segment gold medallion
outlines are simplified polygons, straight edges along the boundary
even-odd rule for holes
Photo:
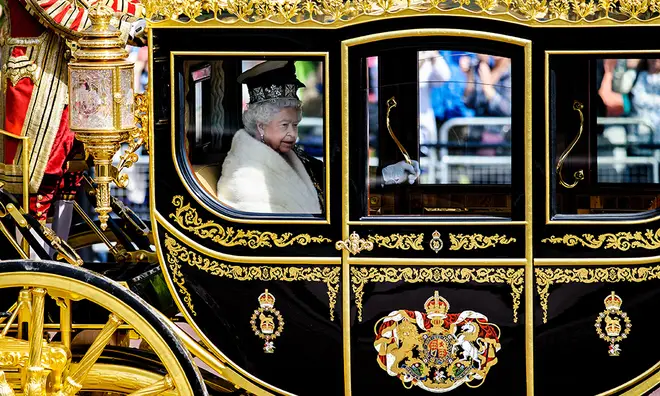
[[[274,353],[275,349],[273,341],[283,333],[284,321],[279,311],[274,308],[275,297],[266,290],[259,296],[258,300],[260,307],[254,310],[250,322],[252,329],[256,336],[264,340],[264,346],[263,348],[265,353]]]
[[[441,235],[436,229],[432,234],[432,238],[429,244],[431,249],[437,254],[443,247],[443,243],[441,237],[440,239]]]
[[[629,336],[631,328],[631,321],[626,312],[621,310],[622,298],[617,295],[613,291],[605,298],[604,302],[606,309],[600,313],[596,319],[595,324],[596,331],[599,337],[610,344],[608,351],[609,356],[620,356],[621,349],[618,343]]]

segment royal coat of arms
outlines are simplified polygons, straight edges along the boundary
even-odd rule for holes
[[[500,329],[495,324],[489,323],[485,315],[472,311],[464,311],[460,313],[449,313],[449,303],[436,292],[424,304],[426,312],[403,310],[394,311],[376,323],[374,347],[378,353],[377,361],[380,367],[390,375],[399,378],[406,389],[416,385],[425,390],[436,393],[448,392],[465,383],[472,387],[480,386],[484,381],[491,367],[497,363],[496,353],[500,350]]]

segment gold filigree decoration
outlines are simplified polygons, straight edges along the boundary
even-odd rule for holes
[[[567,234],[562,237],[551,236],[551,237],[542,239],[541,242],[555,244],[563,244],[570,247],[578,245],[592,249],[597,249],[601,248],[625,251],[636,248],[651,250],[660,248],[660,229],[656,230],[647,229],[643,234],[641,231],[629,232],[606,233],[596,236],[589,234],[582,234],[581,237],[574,234]]]
[[[516,242],[516,238],[510,237],[503,235],[496,234],[492,236],[485,236],[481,234],[451,234],[450,232],[449,237],[451,244],[449,250],[459,250],[463,249],[467,250],[482,249],[494,247],[498,244],[502,244],[505,245]]]
[[[423,244],[424,234],[420,233],[421,234],[391,234],[390,236],[370,235],[366,238],[377,246],[390,249],[396,249],[407,250],[411,249],[416,250],[424,250]]]
[[[199,217],[196,209],[191,207],[190,204],[185,204],[183,196],[178,195],[173,197],[172,203],[176,209],[174,214],[173,212],[168,216],[183,229],[190,232],[203,239],[210,239],[214,242],[226,247],[245,246],[254,249],[274,246],[279,248],[296,245],[304,246],[313,243],[329,243],[333,241],[320,235],[314,237],[307,234],[301,234],[295,235],[289,232],[281,234],[267,231],[234,229],[233,227],[224,227],[211,220],[204,221]]]
[[[660,279],[660,266],[651,266],[647,267],[620,267],[598,268],[536,268],[535,271],[536,284],[543,313],[543,322],[547,323],[548,310],[549,290],[550,286],[554,284],[567,283],[606,283],[629,282],[641,282],[656,279]]]
[[[336,242],[335,245],[336,250],[345,250],[354,255],[358,254],[363,250],[368,251],[372,251],[374,245],[372,241],[362,239],[356,232],[352,232],[347,240],[341,240]]]
[[[288,24],[293,26],[303,23],[310,25],[341,25],[348,24],[357,19],[381,19],[396,17],[398,13],[414,11],[418,13],[439,14],[474,14],[493,19],[521,21],[529,24],[546,23],[551,22],[555,25],[574,25],[586,22],[592,25],[600,21],[623,23],[628,20],[651,21],[659,18],[657,0],[602,0],[596,1],[576,0],[473,0],[267,0],[143,0],[147,17],[154,24],[166,21],[174,21],[180,24],[194,23],[201,24],[216,21],[225,24],[242,24],[269,23],[283,25]]]
[[[134,94],[134,110],[133,114],[135,119],[136,127],[130,133],[128,141],[128,147],[125,153],[120,156],[120,162],[116,171],[116,184],[121,187],[126,187],[128,183],[128,176],[120,173],[125,169],[132,167],[139,159],[137,152],[139,148],[144,146],[145,150],[149,151],[149,95],[146,90],[144,93],[138,93]]]
[[[524,283],[524,268],[465,268],[431,267],[412,268],[408,267],[352,267],[351,272],[351,282],[358,314],[358,320],[362,321],[364,286],[368,283],[394,283],[398,282],[415,283],[466,283],[470,282],[483,283],[505,283],[511,286],[511,290],[514,324],[518,321],[518,314]]]
[[[184,302],[194,316],[196,316],[191,296],[185,285],[185,279],[180,267],[185,264],[214,276],[243,281],[284,281],[289,282],[296,281],[319,282],[325,283],[328,289],[327,293],[329,301],[330,315],[330,320],[334,321],[334,310],[336,305],[339,286],[340,268],[327,266],[319,267],[307,267],[303,268],[291,266],[243,266],[226,264],[203,256],[196,252],[182,245],[169,235],[165,234],[166,259],[169,265],[173,282],[178,286],[179,292],[183,297]]]

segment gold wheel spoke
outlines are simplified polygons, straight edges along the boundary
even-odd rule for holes
[[[73,396],[82,388],[82,384],[84,380],[94,364],[99,358],[110,339],[122,322],[120,318],[113,314],[110,314],[109,319],[81,360],[75,372],[67,377],[63,389],[60,393],[61,396]]]
[[[22,303],[15,303],[10,309],[8,312],[11,312],[12,314],[9,319],[5,325],[5,326],[0,334],[0,338],[6,336],[10,328],[17,316],[19,311],[20,311]]]
[[[24,391],[26,396],[40,396],[44,394],[45,383],[44,370],[42,366],[42,351],[44,343],[43,335],[44,321],[44,311],[46,290],[42,288],[35,288],[31,290],[32,300],[32,305],[29,332],[29,363],[27,371],[27,379]]]
[[[174,389],[174,385],[172,380],[170,376],[166,374],[166,376],[150,385],[132,393],[128,396],[152,396],[159,395],[166,391]]]

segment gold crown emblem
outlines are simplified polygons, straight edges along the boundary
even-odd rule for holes
[[[449,310],[449,305],[448,301],[439,295],[438,291],[435,291],[433,297],[431,297],[425,302],[424,307],[427,313],[431,317],[435,316],[439,316],[442,318],[446,317],[447,313]]]
[[[620,335],[622,328],[620,324],[620,320],[618,318],[612,319],[608,314],[605,318],[606,325],[605,328],[606,334],[611,337],[617,337]]]
[[[609,295],[604,299],[604,303],[607,310],[619,310],[622,304],[622,299],[618,295],[617,296],[613,290],[610,295]]]
[[[273,307],[275,303],[275,297],[267,291],[269,289],[265,289],[264,293],[263,293],[258,297],[258,301],[260,305],[262,308],[266,308]]]
[[[274,332],[275,326],[273,317],[266,315],[262,313],[259,318],[260,320],[260,328],[262,332],[263,333],[269,335],[267,334],[271,334]]]

